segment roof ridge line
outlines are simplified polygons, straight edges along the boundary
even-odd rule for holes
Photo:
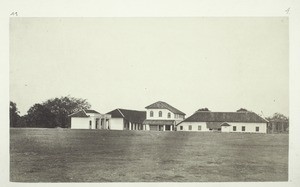
[[[74,112],[68,115],[69,116],[70,116],[79,112],[80,112],[80,110],[76,112]]]
[[[84,109],[81,109],[85,114],[86,115],[88,116]]]
[[[122,108],[117,108],[117,109],[130,111],[141,112],[147,112],[143,110],[144,111],[140,110],[135,110]]]
[[[124,117],[122,118],[125,118],[124,114],[121,112],[119,108],[116,109],[120,112],[119,113]]]

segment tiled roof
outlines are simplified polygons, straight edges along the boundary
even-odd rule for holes
[[[69,117],[90,117],[82,110],[79,111],[69,115]]]
[[[219,122],[206,122],[207,128],[212,129],[217,129],[221,128],[222,122],[221,123]]]
[[[100,114],[100,113],[94,110],[85,110],[83,109],[79,111],[69,115],[69,117],[88,117],[90,116],[86,114],[88,113],[91,113]]]
[[[108,114],[110,114],[112,118],[123,118],[129,121],[129,122],[136,123],[143,123],[143,122],[146,118],[146,111],[140,111],[124,109],[116,109],[112,111],[107,113]]]
[[[191,116],[187,118],[183,121],[181,122],[243,122],[256,123],[254,122],[260,123],[264,123],[268,122],[267,120],[261,117],[255,113],[253,112],[212,112],[202,111],[200,112],[196,112]]]
[[[175,124],[175,120],[146,120],[142,123],[144,124],[151,125],[173,125]]]
[[[174,114],[178,114],[185,115],[185,113],[184,113],[172,106],[165,102],[159,101],[157,102],[152,104],[144,108],[149,109],[167,109],[174,113]]]
[[[93,113],[100,114],[100,113],[94,110],[85,110],[86,113]]]

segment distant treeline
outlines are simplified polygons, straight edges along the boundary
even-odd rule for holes
[[[17,108],[17,104],[11,101],[10,102],[10,127],[32,127],[49,128],[53,128],[57,127],[66,128],[70,127],[70,120],[68,115],[76,112],[81,109],[88,109],[92,106],[84,99],[81,99],[68,96],[63,97],[50,99],[49,99],[44,102],[35,104],[28,110],[26,115],[20,116]]]

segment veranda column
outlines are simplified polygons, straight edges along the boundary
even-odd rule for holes
[[[170,125],[170,131],[173,131],[173,125]]]
[[[99,123],[100,127],[99,129],[103,129],[103,118],[101,116],[100,121],[100,125]]]
[[[107,127],[110,131],[110,119],[107,119]]]
[[[106,118],[104,116],[103,121],[103,129],[106,129]]]
[[[129,122],[129,130],[131,130],[131,122]]]

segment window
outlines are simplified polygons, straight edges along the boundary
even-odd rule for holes
[[[189,125],[189,130],[192,130],[192,125]]]
[[[92,121],[90,119],[89,124],[89,128],[92,129]]]
[[[233,126],[233,131],[236,131],[236,126]]]
[[[259,127],[256,127],[256,132],[259,132]]]
[[[180,126],[180,130],[183,130],[183,126]]]
[[[198,126],[198,131],[201,131],[201,125]]]
[[[150,117],[153,117],[153,111],[150,111]]]
[[[168,118],[171,118],[171,113],[168,113]]]
[[[159,111],[159,117],[162,117],[162,111]]]
[[[171,125],[166,125],[165,127],[165,131],[170,131],[171,129]]]
[[[245,131],[246,127],[245,129],[245,126],[242,126],[242,131]]]

